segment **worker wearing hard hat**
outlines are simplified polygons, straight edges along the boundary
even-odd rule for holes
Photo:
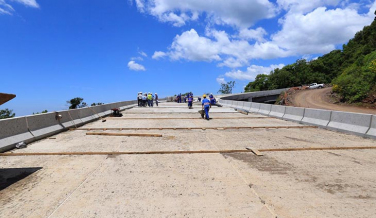
[[[210,101],[207,99],[205,94],[203,95],[202,106],[203,111],[204,109],[205,115],[205,119],[208,120],[209,120],[209,110],[211,107]]]
[[[152,94],[149,92],[147,96],[148,104],[149,107],[152,107]]]

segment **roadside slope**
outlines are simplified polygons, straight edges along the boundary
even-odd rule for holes
[[[327,95],[331,90],[331,88],[322,88],[324,89],[307,90],[303,90],[295,93],[292,100],[295,107],[301,107],[312,108],[323,109],[341,111],[359,113],[376,114],[376,110],[374,109],[357,107],[355,106],[339,105],[331,103],[326,100],[327,99]]]

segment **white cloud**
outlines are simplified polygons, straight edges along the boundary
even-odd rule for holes
[[[259,42],[262,42],[267,41],[264,38],[265,35],[267,35],[267,32],[261,27],[256,28],[258,29],[241,29],[239,32],[239,38],[249,40],[255,40]]]
[[[145,67],[140,64],[139,64],[132,60],[133,61],[129,61],[128,64],[128,66],[130,70],[139,71],[144,71],[146,70]]]
[[[235,70],[225,73],[225,76],[233,79],[242,80],[254,80],[257,75],[260,74],[268,74],[273,70],[277,68],[281,68],[284,67],[284,64],[281,64],[277,65],[271,65],[268,67],[260,66],[256,65],[252,65],[244,72],[240,70]]]
[[[24,4],[26,6],[37,8],[39,8],[39,4],[35,1],[37,0],[11,0],[22,4]]]
[[[188,31],[176,36],[170,48],[171,51],[169,53],[170,58],[174,60],[185,59],[193,61],[205,61],[222,60],[219,56],[219,49],[218,44],[207,38],[199,36],[195,30],[191,29],[192,30]]]
[[[293,54],[305,54],[326,53],[336,48],[335,45],[345,43],[366,25],[368,25],[372,22],[373,17],[366,14],[360,14],[355,10],[347,8],[341,10],[340,8],[328,10],[324,7],[320,7],[305,15],[297,13],[289,13],[280,21],[283,26],[281,30],[272,36],[272,42],[281,48],[289,51]]]
[[[220,84],[222,84],[226,83],[225,78],[221,77],[218,77],[217,79],[216,77],[216,81]]]
[[[370,11],[365,14],[360,14],[355,10],[351,8],[344,8],[328,9],[324,7],[320,7],[306,14],[289,11],[279,21],[282,27],[282,29],[271,35],[270,40],[266,40],[264,37],[267,33],[263,28],[249,29],[240,29],[239,34],[232,37],[225,32],[206,27],[205,35],[198,34],[196,30],[192,29],[176,36],[167,51],[163,55],[169,56],[171,60],[181,60],[214,62],[220,62],[216,65],[220,67],[226,66],[234,69],[249,65],[249,62],[254,59],[269,59],[286,57],[291,56],[303,56],[326,53],[336,48],[336,46],[345,43],[366,25],[370,24],[374,17],[373,12],[376,7],[376,2],[367,7],[371,7]],[[286,9],[304,5],[304,9],[313,7],[309,4],[298,4],[291,0],[290,4],[294,3],[292,6],[286,3]],[[334,0],[332,1],[314,1],[318,4],[336,5],[338,2]],[[256,40],[252,44],[250,40]]]
[[[38,3],[34,0],[0,0],[0,14],[4,14],[11,15],[15,12],[14,8],[7,2],[17,2],[26,6],[35,8],[39,8],[39,7]]]
[[[137,52],[142,56],[147,57],[148,56],[145,52],[141,51]]]
[[[155,51],[152,57],[152,58],[157,60],[157,59],[165,57],[167,54],[164,52],[159,51]]]
[[[176,26],[183,26],[188,21],[192,21],[197,20],[200,15],[205,16],[206,19],[217,24],[224,24],[238,27],[247,28],[251,26],[259,20],[266,18],[273,18],[276,14],[276,9],[275,5],[267,0],[217,0],[213,1],[197,0],[186,0],[183,2],[175,0],[135,0],[138,10],[149,14],[158,18],[162,22],[169,22]]]
[[[221,61],[217,66],[226,66],[231,68],[235,68],[247,65],[249,60],[257,58],[261,58],[266,59],[278,57],[285,57],[289,55],[289,53],[280,48],[276,45],[269,42],[261,43],[256,43],[252,46],[249,42],[245,40],[230,39],[226,32],[214,30],[211,29],[206,31],[206,36],[200,36],[193,28],[191,30],[184,32],[180,35],[177,35],[166,53],[172,60],[178,60],[183,59],[191,61],[204,61],[208,62],[215,61]]]
[[[295,13],[304,14],[308,12],[310,12],[314,9],[318,7],[327,6],[337,6],[340,2],[340,0],[311,0],[307,1],[297,0],[277,0],[277,3],[280,8],[285,10],[289,12],[290,13]],[[344,5],[346,1],[342,1]]]

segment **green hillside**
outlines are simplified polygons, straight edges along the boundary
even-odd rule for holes
[[[370,26],[365,26],[362,31],[355,34],[354,38],[344,45],[342,50],[335,50],[315,60],[309,61],[302,59],[298,60],[294,63],[286,66],[281,69],[276,69],[268,75],[262,74],[257,75],[255,81],[249,83],[244,90],[246,92],[268,90],[290,87],[298,86],[315,82],[329,84],[333,84],[333,91],[337,92],[341,97],[343,101],[350,102],[359,102],[376,94],[376,18]]]

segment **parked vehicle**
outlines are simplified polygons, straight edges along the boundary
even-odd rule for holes
[[[324,86],[324,84],[321,84],[313,83],[309,85],[309,89],[323,88]]]

